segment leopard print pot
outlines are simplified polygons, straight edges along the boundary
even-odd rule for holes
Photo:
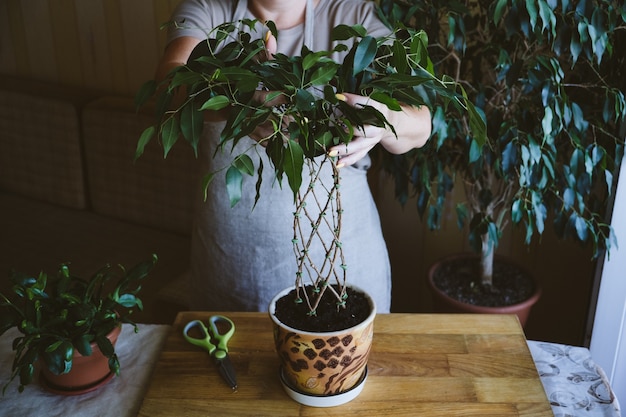
[[[333,332],[316,333],[297,330],[280,322],[274,314],[276,300],[289,293],[291,287],[276,296],[270,305],[270,315],[274,324],[274,338],[276,349],[280,359],[283,376],[288,381],[292,388],[303,393],[318,395],[330,395],[339,394],[349,390],[361,380],[365,371],[373,337],[373,324],[376,313],[375,303],[369,299],[372,310],[367,319],[358,325],[349,329]]]

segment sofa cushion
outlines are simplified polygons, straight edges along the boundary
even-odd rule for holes
[[[135,111],[132,98],[105,97],[88,104],[83,110],[83,131],[89,190],[93,210],[97,213],[164,230],[178,232],[186,235],[190,234],[192,205],[197,183],[194,166],[197,162],[191,148],[181,147],[172,152],[164,160],[161,148],[156,143],[150,144],[141,158],[133,162],[137,142],[144,129],[152,123],[151,113],[149,108],[139,113]]]
[[[79,107],[86,97],[73,94],[65,94],[62,88],[32,81],[19,80],[3,77],[0,83],[0,189],[20,194],[31,198],[72,208],[84,209],[88,203],[85,190],[80,132]],[[20,92],[16,89],[21,86]]]

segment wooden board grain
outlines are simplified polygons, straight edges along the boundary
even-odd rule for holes
[[[235,393],[222,381],[208,355],[184,341],[181,331],[184,324],[193,319],[207,319],[213,312],[183,312],[178,315],[153,374],[152,380],[138,416],[152,417],[165,416],[360,416],[364,415],[387,416],[553,416],[552,412],[526,343],[523,332],[515,316],[392,314],[376,317],[374,343],[368,367],[368,379],[361,395],[348,404],[332,408],[315,408],[302,406],[289,399],[283,391],[278,378],[278,360],[274,352],[271,322],[265,313],[225,313],[235,322],[236,332],[229,344],[230,355],[237,371],[239,387]]]

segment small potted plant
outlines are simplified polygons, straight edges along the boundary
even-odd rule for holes
[[[392,110],[400,110],[400,103],[419,106],[441,101],[464,112],[468,105],[455,82],[433,76],[426,46],[428,41],[423,32],[398,27],[393,35],[378,39],[368,35],[363,27],[339,25],[331,33],[337,45],[333,51],[312,51],[303,46],[300,56],[276,55],[270,60],[259,62],[256,54],[266,49],[262,39],[252,36],[258,29],[259,22],[252,20],[238,21],[252,33],[240,31],[241,25],[229,23],[216,27],[199,47],[204,49],[203,54],[193,54],[188,64],[174,69],[160,85],[150,80],[137,95],[138,106],[157,95],[157,122],[146,129],[139,139],[136,156],[140,156],[147,143],[156,136],[160,139],[166,155],[180,136],[196,150],[202,127],[202,118],[197,111],[228,109],[230,115],[222,131],[219,151],[231,152],[232,161],[224,170],[231,206],[240,202],[243,179],[257,173],[256,199],[261,198],[262,160],[254,161],[249,153],[232,152],[239,140],[250,133],[260,122],[273,121],[274,132],[253,146],[269,157],[278,184],[286,176],[294,201],[293,222],[285,227],[293,227],[293,246],[295,257],[295,286],[278,295],[270,305],[270,314],[276,326],[275,341],[282,363],[283,382],[294,388],[288,391],[301,401],[303,392],[312,393],[314,397],[349,394],[341,400],[334,399],[333,405],[355,395],[354,385],[364,380],[366,363],[371,343],[375,307],[371,298],[347,282],[347,271],[341,239],[342,214],[340,176],[336,157],[328,154],[329,146],[350,142],[353,131],[367,124],[386,127],[390,124],[381,112],[368,104],[357,110],[337,97],[336,92],[352,92],[370,97]],[[188,93],[182,105],[173,109],[166,104],[180,87]],[[270,92],[266,103],[253,102],[253,93],[260,86]],[[311,259],[310,250],[315,245],[323,246],[324,259]],[[337,51],[347,52],[343,62],[336,62],[330,57]],[[208,172],[203,185],[209,187],[217,172]],[[294,310],[291,321],[282,316],[282,307]],[[480,128],[482,120],[473,112],[472,127]],[[271,21],[266,25],[276,38],[279,34]],[[342,323],[342,317],[352,318],[351,323]],[[267,105],[278,100],[280,105]]]
[[[129,323],[138,328],[130,319],[133,309],[143,310],[142,302],[138,295],[143,281],[157,261],[157,255],[127,270],[122,266],[105,265],[86,280],[72,275],[68,264],[62,264],[56,274],[50,275],[42,271],[35,277],[14,271],[10,277],[13,284],[13,297],[0,293],[0,335],[14,327],[22,334],[12,342],[15,353],[10,381],[3,387],[3,393],[13,380],[19,376],[18,390],[22,392],[40,370],[39,381],[45,388],[53,392],[70,395],[89,391],[97,388],[119,374],[120,364],[114,347],[120,332],[122,323]]]
[[[433,114],[433,138],[426,146],[407,155],[387,159],[386,166],[396,180],[397,196],[404,202],[409,195],[416,196],[418,212],[432,230],[438,228],[451,190],[458,184],[464,187],[466,201],[455,204],[459,227],[468,226],[470,244],[477,254],[471,261],[457,260],[463,267],[466,284],[453,282],[448,295],[440,293],[445,278],[440,268],[432,269],[431,288],[444,299],[455,299],[457,304],[481,305],[496,308],[525,301],[531,296],[537,301],[538,282],[523,290],[494,280],[494,271],[512,269],[493,260],[503,230],[511,223],[525,230],[525,243],[542,234],[550,220],[558,236],[571,238],[592,245],[596,255],[617,242],[612,230],[604,221],[614,175],[620,164],[624,142],[623,126],[626,115],[624,53],[616,47],[626,34],[626,5],[617,1],[509,1],[381,0],[382,15],[392,24],[399,21],[411,27],[423,28],[430,38],[429,51],[437,72],[448,74],[461,84],[487,123],[487,142],[466,133],[466,117],[449,117],[442,107]],[[508,301],[497,294],[508,295]]]

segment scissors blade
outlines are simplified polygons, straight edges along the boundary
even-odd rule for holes
[[[215,361],[218,368],[218,371],[222,377],[229,385],[233,390],[237,388],[236,373],[233,365],[227,353],[223,358],[215,358]]]

